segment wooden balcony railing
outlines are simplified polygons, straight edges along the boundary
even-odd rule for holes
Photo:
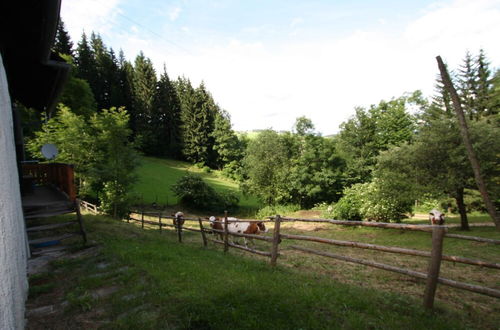
[[[39,185],[52,185],[66,194],[71,201],[75,201],[76,197],[76,187],[74,181],[74,170],[73,165],[60,163],[50,163],[48,164],[22,164],[23,179],[28,180]]]

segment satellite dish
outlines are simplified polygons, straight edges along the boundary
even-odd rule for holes
[[[55,158],[58,154],[58,150],[56,146],[53,144],[44,144],[41,149],[41,152],[44,157],[49,160],[51,160]]]

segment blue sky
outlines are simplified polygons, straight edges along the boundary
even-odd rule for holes
[[[494,66],[498,66],[500,57],[500,0],[388,1],[273,1],[188,0],[172,1],[105,0],[63,0],[61,14],[73,39],[78,40],[83,30],[100,33],[106,44],[117,50],[122,48],[131,61],[141,49],[153,61],[159,73],[165,63],[171,79],[184,74],[195,84],[204,81],[218,103],[230,113],[235,129],[244,130],[269,128],[290,130],[296,117],[304,115],[312,119],[318,131],[324,134],[337,133],[339,125],[353,115],[355,106],[365,106],[421,88],[426,95],[431,95],[437,70],[434,57],[439,54],[453,67],[459,64],[467,49],[476,54],[482,46]]]

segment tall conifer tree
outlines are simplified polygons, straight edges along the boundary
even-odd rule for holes
[[[458,90],[465,113],[468,115],[469,119],[473,119],[476,113],[475,104],[475,96],[477,88],[477,70],[472,55],[467,51],[463,62],[458,71],[458,76],[457,82]]]
[[[77,46],[76,53],[75,63],[77,67],[77,77],[85,80],[88,82],[97,101],[96,87],[98,78],[97,73],[95,58],[92,48],[91,48],[85,32],[83,32],[81,39]]]
[[[170,80],[166,71],[165,66],[158,82],[157,87],[154,104],[156,111],[158,124],[157,145],[157,153],[160,155],[166,155],[174,157],[178,157],[180,153],[180,135],[181,117],[180,102],[174,86]]]
[[[136,133],[142,135],[142,150],[147,153],[154,154],[155,150],[155,136],[156,132],[151,130],[151,125],[155,116],[154,101],[157,81],[156,74],[152,63],[150,59],[144,56],[144,55],[141,51],[135,60],[133,83],[134,99],[134,105],[132,114],[135,118],[136,129]]]
[[[65,54],[68,55],[73,56],[73,44],[71,41],[69,34],[66,30],[64,24],[64,23],[60,17],[58,24],[56,32],[55,42],[53,48],[54,52],[61,54]]]

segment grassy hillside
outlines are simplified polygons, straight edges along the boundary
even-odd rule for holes
[[[139,179],[134,188],[134,193],[138,198],[138,203],[143,203],[150,204],[154,202],[161,205],[174,205],[178,203],[178,200],[170,188],[179,178],[188,173],[198,174],[202,176],[205,181],[215,189],[219,191],[223,190],[236,192],[240,199],[240,206],[242,213],[246,213],[259,207],[257,199],[251,196],[245,196],[238,190],[238,184],[228,179],[224,178],[216,171],[209,173],[204,172],[203,170],[188,163],[169,159],[162,159],[150,157],[142,157],[140,166],[137,171]]]
[[[498,324],[498,300],[465,292],[460,304],[449,304],[448,291],[456,291],[439,286],[435,313],[428,313],[421,308],[421,295],[423,284],[405,277],[363,267],[302,255],[298,256],[285,248],[277,268],[270,267],[267,259],[250,256],[234,249],[224,254],[221,248],[212,244],[207,248],[202,247],[199,234],[186,231],[182,245],[178,243],[175,233],[169,230],[146,229],[100,216],[85,215],[89,236],[96,246],[64,260],[55,262],[49,272],[32,277],[28,308],[35,309],[49,304],[55,306],[51,314],[29,314],[28,329],[52,328],[170,329],[404,329],[494,329]],[[405,236],[404,242],[416,242],[423,233],[402,233],[398,231],[346,228],[340,227],[336,233],[342,237],[352,236],[371,241],[376,231],[382,240]],[[331,235],[319,228],[301,228],[322,235]],[[458,255],[462,248],[460,243],[453,248]],[[284,230],[293,232],[299,228],[285,226]],[[477,254],[484,246],[476,244]],[[412,287],[418,287],[418,295],[413,292]],[[481,300],[484,305],[478,307],[477,300]]]

